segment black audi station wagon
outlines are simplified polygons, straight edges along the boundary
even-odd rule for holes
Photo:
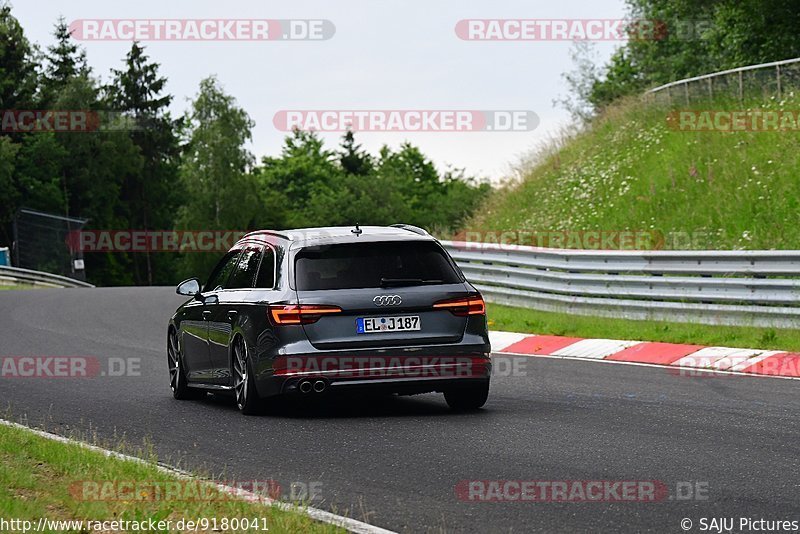
[[[258,413],[265,399],[279,395],[293,395],[311,398],[343,391],[378,391],[405,395],[441,391],[450,407],[456,410],[475,410],[486,404],[491,374],[490,348],[484,302],[479,292],[469,283],[440,243],[421,228],[405,225],[386,227],[336,227],[248,233],[221,259],[204,285],[195,277],[179,284],[177,293],[190,297],[169,320],[167,349],[171,388],[175,399],[189,399],[211,391],[231,391],[244,414]]]

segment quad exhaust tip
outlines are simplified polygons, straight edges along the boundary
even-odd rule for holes
[[[321,380],[316,380],[313,385],[313,389],[315,393],[322,393],[327,387],[327,385],[325,381]]]

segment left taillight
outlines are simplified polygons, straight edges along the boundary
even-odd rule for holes
[[[486,311],[484,300],[478,295],[472,295],[474,296],[444,300],[437,302],[433,305],[433,309],[445,309],[457,316],[485,315]]]
[[[301,325],[314,323],[320,319],[323,315],[327,315],[341,313],[342,309],[338,306],[318,305],[269,305],[269,315],[273,324],[278,325]]]

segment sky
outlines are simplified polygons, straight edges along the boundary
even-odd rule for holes
[[[419,147],[440,169],[463,168],[467,174],[496,181],[509,174],[513,165],[542,142],[555,135],[571,122],[568,112],[552,102],[569,92],[561,75],[573,69],[569,54],[573,44],[568,40],[542,41],[472,41],[460,39],[454,30],[461,19],[623,19],[624,0],[495,0],[491,1],[449,0],[299,0],[278,3],[265,0],[147,0],[127,1],[91,0],[12,0],[13,14],[20,20],[29,39],[43,47],[53,43],[52,29],[60,15],[69,23],[81,19],[323,19],[332,22],[336,32],[327,40],[251,41],[143,41],[147,54],[161,65],[160,73],[168,78],[167,91],[174,96],[172,112],[179,115],[187,109],[203,78],[215,74],[223,87],[254,120],[253,141],[247,148],[258,157],[280,154],[285,134],[272,124],[276,113],[285,110],[518,110],[535,112],[540,122],[533,130],[504,132],[357,132],[356,140],[374,154],[384,143],[395,149],[405,140]],[[94,74],[108,82],[110,68],[120,68],[131,41],[81,40]],[[597,41],[594,45],[600,63],[606,61],[620,41]],[[328,148],[339,144],[340,133],[323,133]]]

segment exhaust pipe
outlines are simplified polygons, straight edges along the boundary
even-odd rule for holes
[[[310,393],[312,391],[313,387],[312,382],[309,380],[304,380],[299,383],[298,388],[301,393],[306,394]]]
[[[320,393],[324,392],[327,387],[327,383],[323,380],[316,380],[313,385],[313,389],[315,393]]]

